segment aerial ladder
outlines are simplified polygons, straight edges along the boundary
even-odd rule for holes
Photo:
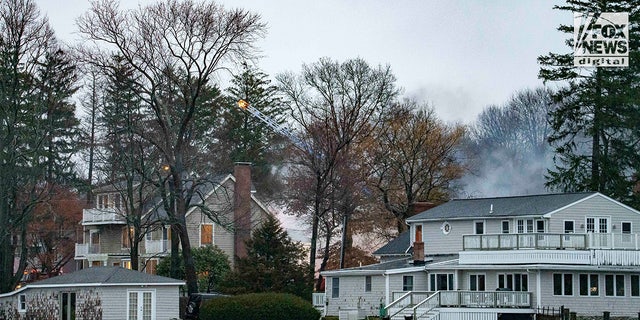
[[[295,146],[301,150],[306,151],[308,149],[304,143],[299,139],[294,134],[288,127],[279,124],[269,117],[265,115],[257,109],[253,107],[250,103],[242,99],[237,102],[239,108],[246,111],[266,124],[276,132],[289,139]]]

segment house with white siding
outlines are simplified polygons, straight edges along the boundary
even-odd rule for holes
[[[192,247],[215,245],[224,251],[228,256],[232,267],[236,256],[242,256],[247,253],[243,242],[250,237],[251,231],[261,223],[270,212],[251,190],[250,163],[239,163],[235,165],[234,173],[217,177],[200,187],[192,198],[186,217],[186,224]],[[108,185],[95,191],[95,208],[84,209],[82,218],[83,234],[82,239],[76,244],[75,257],[79,264],[79,269],[98,266],[120,266],[131,269],[130,251],[132,227],[127,225],[122,190],[116,185]],[[139,243],[140,264],[138,269],[153,274],[160,259],[169,255],[171,251],[171,231],[161,201],[153,197],[148,202],[144,217],[147,221],[144,240]],[[217,216],[215,222],[207,212],[215,212]]]
[[[161,320],[179,319],[179,287],[184,285],[184,281],[129,270],[121,267],[95,267],[81,270],[29,284],[13,292],[0,294],[0,319],[52,319],[69,320],[73,319],[134,320],[152,319]]]
[[[410,231],[401,240],[391,246],[378,250],[382,263],[374,266],[323,272],[326,279],[326,315],[378,315],[380,310],[371,306],[376,300],[384,305],[384,313],[393,319],[402,319],[409,314],[418,319],[532,319],[539,307],[566,308],[580,316],[597,316],[606,311],[613,317],[636,317],[640,309],[640,263],[640,212],[597,192],[587,192],[509,197],[453,200],[407,219]],[[401,259],[390,262],[393,257]]]

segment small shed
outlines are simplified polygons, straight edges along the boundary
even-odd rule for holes
[[[144,273],[119,267],[94,267],[32,283],[18,290],[4,294],[0,294],[0,319],[5,320],[23,319],[104,320],[144,320],[148,319],[167,320],[179,318],[179,287],[184,285],[184,281]]]

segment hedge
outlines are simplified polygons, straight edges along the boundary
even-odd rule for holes
[[[311,303],[301,298],[291,294],[275,293],[256,293],[212,299],[204,302],[200,310],[200,320],[281,320],[285,319],[290,320],[316,320],[320,319],[320,312],[314,308]]]

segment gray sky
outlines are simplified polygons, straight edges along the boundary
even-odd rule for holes
[[[259,67],[271,76],[287,71],[299,72],[303,63],[313,63],[321,57],[329,57],[342,61],[360,56],[372,65],[389,64],[406,96],[432,104],[442,119],[470,123],[486,105],[504,103],[515,91],[543,85],[537,77],[539,67],[535,58],[548,52],[565,52],[570,49],[564,46],[565,36],[555,30],[560,23],[573,24],[573,17],[571,13],[551,9],[558,1],[548,0],[470,0],[466,1],[426,0],[325,0],[321,1],[283,0],[260,1],[256,0],[221,0],[225,7],[242,7],[260,14],[269,27],[266,37],[258,43],[264,57],[259,61]],[[60,39],[71,44],[77,38],[74,20],[90,6],[88,0],[35,0],[42,12],[48,16],[51,25]],[[131,8],[153,2],[149,0],[122,0],[121,8]]]

